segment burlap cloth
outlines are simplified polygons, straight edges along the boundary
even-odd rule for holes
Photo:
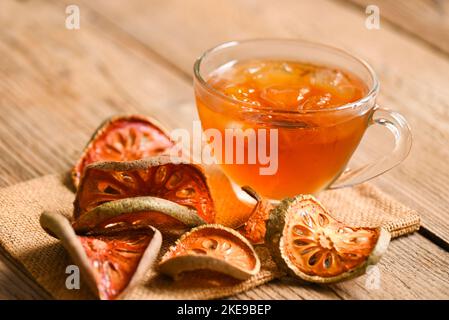
[[[64,184],[61,176],[49,175],[12,186],[0,190],[0,244],[3,248],[24,271],[29,273],[45,290],[57,299],[86,299],[95,298],[84,284],[80,290],[67,290],[65,284],[67,275],[64,269],[73,262],[58,241],[49,236],[40,228],[39,217],[43,210],[58,212],[67,216],[72,214],[74,195]],[[336,218],[355,226],[377,226],[384,225],[394,237],[415,231],[419,228],[419,217],[415,212],[368,184],[334,191],[327,191],[320,194],[319,198],[333,213]],[[215,277],[202,277],[193,281],[185,282],[176,282],[151,270],[143,281],[127,295],[127,299],[210,299],[230,296],[270,281],[280,275],[271,259],[267,250],[263,247],[256,248],[262,262],[261,272],[243,283],[226,277],[218,282]],[[250,206],[240,201],[231,190],[230,184],[223,175],[215,172],[211,176],[212,191],[217,209],[217,221],[226,225],[237,225],[244,221],[250,212]],[[170,243],[170,239],[165,239],[161,255]]]

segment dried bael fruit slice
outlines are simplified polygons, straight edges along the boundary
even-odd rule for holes
[[[124,162],[97,162],[86,167],[75,201],[75,220],[99,205],[110,201],[133,197],[146,196],[152,196],[167,199],[180,205],[195,209],[203,220],[209,223],[214,221],[214,206],[204,173],[200,167],[184,162],[180,159],[176,159],[174,164],[173,159],[168,156],[160,156],[147,159]]]
[[[80,216],[73,224],[75,231],[79,234],[107,234],[125,230],[136,230],[143,227],[152,226],[164,232],[177,233],[182,233],[191,228],[206,223],[198,215],[196,210],[186,207],[165,199],[152,197],[134,197],[108,202],[100,205]]]
[[[258,195],[256,191],[251,188],[247,186],[242,187],[242,189],[257,201],[257,202],[249,218],[246,223],[237,230],[253,244],[263,244],[265,236],[266,230],[266,223],[269,217],[269,212],[274,207],[272,203],[268,200]]]
[[[224,227],[220,225],[204,225],[193,229],[189,232],[183,235],[169,250],[162,258],[159,266],[159,270],[175,279],[183,273],[201,270],[209,270],[221,273],[235,278],[241,280],[245,280],[258,273],[260,269],[260,262],[258,256],[249,242],[237,232],[232,229]]]
[[[367,266],[378,262],[388,246],[390,239],[390,233],[382,228],[375,228],[349,227],[331,217],[330,213],[311,195],[301,195],[291,199],[285,199],[271,212],[267,225],[266,243],[280,267],[293,275],[307,281],[319,283],[331,283],[350,278],[364,273]]]
[[[105,300],[122,298],[132,287],[140,281],[155,261],[159,252],[162,241],[161,233],[152,227],[129,233],[124,232],[105,236],[77,236],[68,220],[60,214],[45,212],[41,215],[40,222],[43,229],[60,240],[80,270],[86,282],[98,297]]]
[[[162,129],[161,125],[156,120],[140,115],[126,115],[124,116],[114,116],[107,120],[99,127],[91,138],[84,150],[80,158],[72,171],[72,177],[75,187],[77,187],[84,169],[88,164],[99,161],[127,161],[140,159],[157,155],[164,153],[174,145],[169,136],[166,130]]]

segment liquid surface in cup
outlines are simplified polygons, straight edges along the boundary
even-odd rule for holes
[[[360,80],[353,75],[338,69],[296,62],[280,61],[251,61],[226,65],[212,73],[208,80],[208,84],[230,98],[258,107],[291,111],[324,109],[343,105],[358,100],[366,94],[366,87]]]
[[[360,99],[367,94],[367,86],[358,78],[349,72],[329,67],[291,61],[253,60],[227,64],[212,72],[206,80],[209,86],[231,99],[222,99],[196,87],[196,98],[203,129],[214,128],[223,133],[222,154],[226,153],[224,137],[226,128],[253,129],[276,129],[278,133],[278,142],[277,171],[272,175],[261,175],[259,168],[266,166],[259,162],[239,164],[234,163],[222,164],[223,168],[233,181],[240,185],[249,185],[266,197],[277,199],[302,193],[315,193],[327,187],[342,171],[360,141],[367,126],[369,116],[368,112],[360,112],[352,108],[337,110],[335,108]],[[256,143],[257,147],[269,154],[270,138],[264,143]],[[245,154],[248,150],[248,140],[244,140]]]

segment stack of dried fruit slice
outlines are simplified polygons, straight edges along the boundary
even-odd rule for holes
[[[177,279],[193,273],[203,274],[206,269],[214,275],[225,275],[243,281],[260,272],[261,262],[251,244],[264,245],[270,249],[279,268],[302,280],[321,283],[330,283],[346,279],[363,273],[367,266],[378,261],[388,246],[390,234],[382,228],[355,228],[346,226],[333,218],[315,198],[304,195],[282,201],[280,205],[275,206],[268,200],[260,197],[249,187],[242,188],[257,201],[248,220],[237,231],[215,224],[215,209],[207,178],[201,167],[162,154],[167,153],[174,144],[165,132],[151,119],[141,116],[113,117],[104,123],[96,132],[73,170],[73,180],[77,189],[72,222],[58,214],[44,212],[41,217],[41,225],[50,234],[60,239],[74,260],[82,270],[87,282],[100,299],[114,299],[123,297],[125,292],[138,282],[155,261],[160,249],[163,234],[183,234],[178,240],[163,256],[158,267],[160,272]]]
[[[164,232],[183,233],[191,228],[214,220],[214,206],[203,171],[200,167],[158,154],[165,153],[173,144],[166,134],[148,118],[140,116],[123,116],[110,119],[98,129],[89,143],[73,171],[74,184],[78,187],[72,224],[62,215],[44,212],[41,217],[41,225],[47,232],[61,240],[73,259],[82,269],[87,282],[101,299],[113,299],[122,297],[127,290],[140,280],[156,259],[161,245],[161,235],[157,228]],[[141,159],[132,161],[123,160]]]
[[[173,162],[165,155],[151,158],[125,162],[97,162],[87,166],[77,192],[75,203],[73,229],[78,234],[88,256],[95,262],[90,264],[97,270],[97,285],[100,298],[118,297],[122,289],[129,287],[131,276],[123,276],[124,273],[132,274],[136,270],[141,253],[149,243],[143,235],[154,227],[168,233],[182,233],[193,227],[214,219],[214,205],[208,189],[206,178],[199,167],[183,162],[178,159]],[[119,264],[110,261],[119,261],[118,255],[122,254],[124,249],[114,248],[122,244],[124,235],[127,241],[139,240],[140,246],[133,249],[136,255],[133,260],[128,259]],[[96,261],[102,260],[106,268],[98,269]],[[112,280],[113,275],[107,273],[111,270],[116,274],[115,284]],[[97,252],[101,250],[100,245],[105,250],[101,253]],[[117,292],[112,294],[107,292]]]

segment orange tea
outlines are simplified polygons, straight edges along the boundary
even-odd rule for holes
[[[368,125],[370,111],[354,111],[354,108],[345,108],[346,104],[357,101],[367,94],[368,89],[365,83],[352,73],[338,68],[286,60],[248,60],[229,62],[216,69],[205,78],[206,83],[205,87],[195,86],[197,106],[203,129],[216,129],[222,133],[224,149],[225,130],[230,128],[247,129],[277,129],[277,171],[271,175],[261,175],[259,170],[263,164],[258,161],[254,163],[223,163],[222,167],[228,176],[240,186],[249,185],[263,195],[272,199],[277,199],[302,193],[315,193],[327,187],[338,177],[358,145]],[[265,143],[257,143],[257,148],[265,148],[264,152],[269,153],[270,135]],[[245,139],[243,148],[248,149],[249,140]]]

